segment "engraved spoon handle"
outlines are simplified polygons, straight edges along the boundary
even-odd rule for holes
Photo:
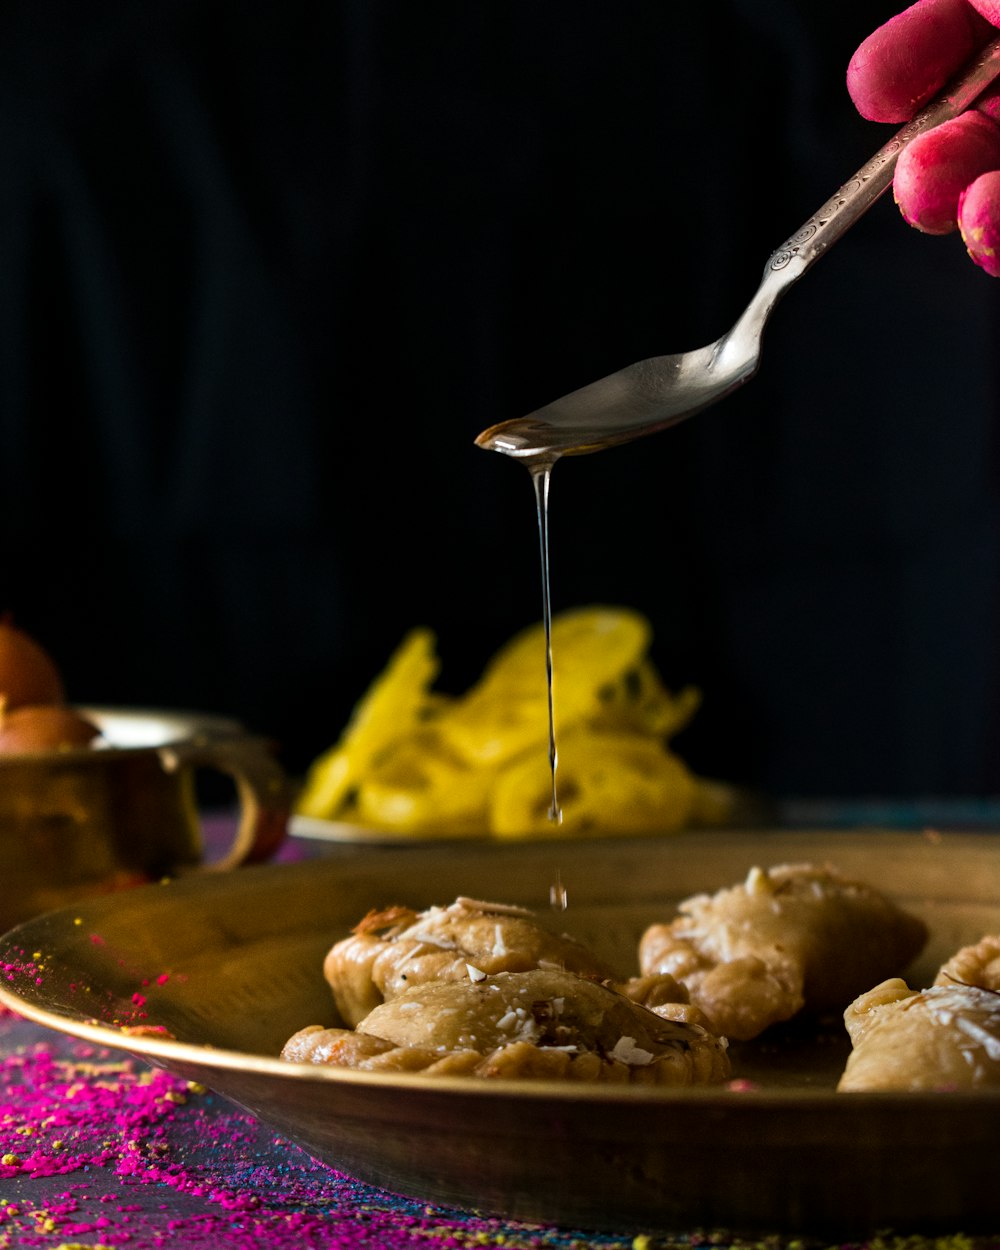
[[[890,185],[898,156],[920,134],[964,112],[1000,74],[1000,37],[986,46],[955,81],[901,129],[794,234],[771,254],[766,270],[784,270],[795,260],[799,261],[788,275],[788,282],[795,281],[819,256],[845,233]]]

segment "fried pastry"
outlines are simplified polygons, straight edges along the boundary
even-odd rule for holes
[[[650,926],[640,940],[639,957],[642,976],[669,975],[686,988],[692,1004],[703,1012],[712,1030],[734,1040],[750,1040],[772,1024],[789,1019],[805,1007],[816,1012],[842,1010],[858,994],[883,978],[903,970],[924,945],[928,931],[921,920],[905,912],[868,885],[842,877],[834,868],[801,864],[752,869],[743,883],[711,894],[700,894],[682,902],[675,920]]]
[[[938,985],[960,984],[976,986],[987,990],[1000,991],[1000,935],[987,935],[975,944],[962,948],[941,967],[934,982]]]
[[[695,1024],[667,1020],[620,994],[610,986],[555,967],[489,974],[466,970],[465,977],[421,982],[374,1008],[354,1030],[311,1027],[298,1031],[282,1048],[285,1060],[374,1070],[517,1079],[557,1079],[680,1086],[719,1083],[731,1075],[725,1042]]]
[[[945,1091],[1000,1087],[1000,992],[969,984],[937,984],[921,992],[911,990],[901,978],[890,978],[864,994],[848,1007],[844,1018],[853,1046],[838,1086],[840,1092],[885,1091]]]
[[[593,953],[576,939],[548,931],[528,909],[460,897],[448,907],[433,907],[421,913],[401,906],[371,913],[358,924],[351,935],[335,944],[326,956],[323,969],[344,1025],[355,1026],[380,1004],[417,985],[438,980],[468,981],[470,968],[482,973],[517,972],[543,967],[560,968],[586,976],[612,980],[613,972]]]

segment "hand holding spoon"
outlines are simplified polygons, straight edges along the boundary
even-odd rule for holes
[[[963,112],[1000,74],[1000,42],[999,38],[988,45],[956,81],[895,134],[823,207],[769,257],[759,288],[734,326],[713,343],[695,350],[645,359],[573,392],[521,418],[507,420],[486,429],[474,439],[478,446],[521,459],[550,464],[561,456],[594,452],[662,430],[715,404],[751,378],[759,367],[763,329],[780,296],[863,215],[890,185],[898,156],[918,135]]]

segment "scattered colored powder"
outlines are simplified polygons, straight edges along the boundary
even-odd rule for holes
[[[730,1092],[743,1093],[752,1092],[760,1089],[760,1087],[756,1082],[743,1078],[736,1078],[727,1083],[726,1087]]]
[[[319,1163],[252,1117],[210,1092],[129,1056],[29,1026],[13,1017],[0,1032],[8,1053],[0,1055],[0,1250],[21,1246],[129,1250],[181,1244],[199,1250],[351,1250],[469,1250],[499,1246],[507,1250],[632,1250],[633,1239],[614,1236],[593,1238],[434,1206],[384,1193]],[[10,1035],[27,1030],[31,1041],[10,1047]]]

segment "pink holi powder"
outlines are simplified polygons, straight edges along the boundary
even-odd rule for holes
[[[141,973],[131,968],[126,960],[118,959],[115,964],[127,970],[137,989],[125,991],[123,996],[115,996],[109,988],[93,998],[89,1005],[94,1018],[102,1023],[124,1028],[145,1026],[148,1019],[149,995],[143,991],[166,986],[172,979],[182,984],[188,980],[187,975],[164,971],[152,976]],[[44,984],[45,958],[42,952],[21,952],[21,959],[8,959],[0,965],[0,976],[14,990],[26,984],[38,986]],[[91,986],[70,982],[67,987],[71,994],[92,995]],[[106,945],[106,940],[98,934],[89,934],[91,943]],[[0,1007],[0,1019],[10,1014]]]
[[[179,1243],[200,1250],[312,1250],[369,1247],[373,1250],[462,1250],[501,1245],[507,1250],[594,1246],[628,1250],[632,1239],[588,1238],[431,1207],[374,1190],[319,1163],[254,1120],[204,1090],[131,1057],[59,1037],[26,1046],[0,1060],[0,1247],[60,1247],[85,1238],[86,1246],[133,1250]],[[17,1179],[32,1184],[32,1197],[23,1200],[10,1185]],[[51,1184],[39,1197],[39,1185]]]

